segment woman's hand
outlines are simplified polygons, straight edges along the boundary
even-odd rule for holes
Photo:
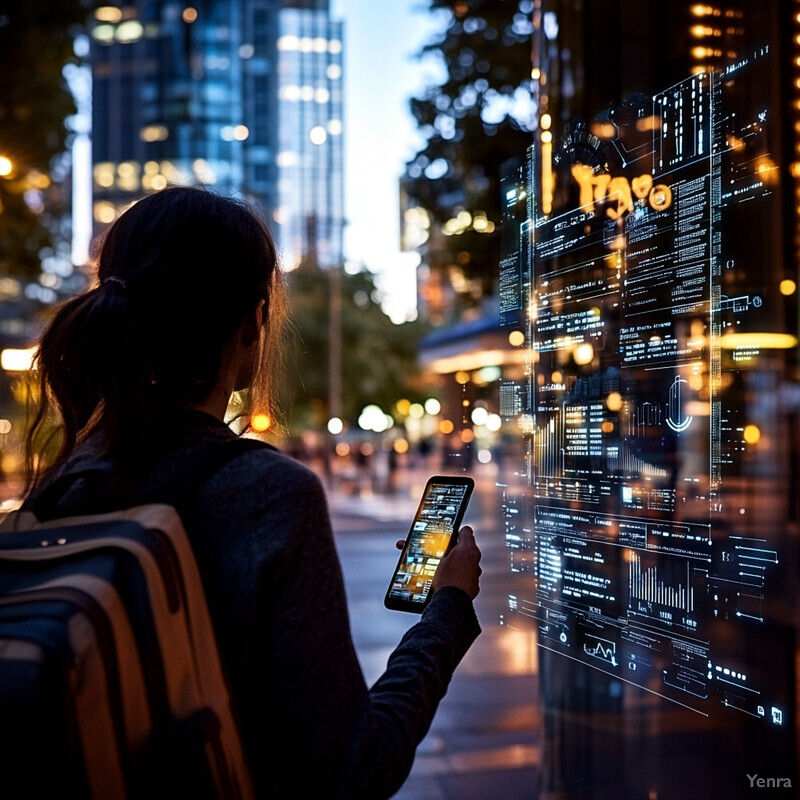
[[[459,531],[457,543],[447,555],[441,560],[434,577],[433,584],[434,591],[445,586],[453,586],[463,589],[474,600],[480,591],[479,578],[482,572],[480,562],[482,554],[476,543],[472,527],[464,526]]]
[[[433,586],[434,591],[445,586],[453,586],[463,589],[473,600],[480,592],[479,579],[482,572],[480,565],[482,554],[476,543],[472,528],[464,525],[459,532],[457,543],[449,553],[441,560],[434,577]],[[405,540],[397,540],[396,545],[398,549],[403,550]]]

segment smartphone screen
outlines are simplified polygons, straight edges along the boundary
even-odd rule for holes
[[[471,478],[460,476],[433,476],[428,481],[385,598],[385,607],[392,609],[421,613],[430,598],[433,578],[441,559],[455,543],[458,530],[475,483]]]

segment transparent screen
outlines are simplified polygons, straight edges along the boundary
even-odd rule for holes
[[[503,321],[524,331],[530,356],[526,376],[500,386],[501,409],[518,424],[522,457],[505,493],[506,542],[513,585],[505,624],[535,629],[539,648],[544,728],[543,797],[739,797],[758,785],[754,775],[795,781],[795,692],[798,426],[796,268],[791,226],[794,198],[785,188],[785,122],[775,88],[779,60],[767,41],[722,71],[698,72],[673,85],[636,93],[610,113],[567,125],[552,146],[539,143],[506,170],[503,183],[505,239],[500,286]]]

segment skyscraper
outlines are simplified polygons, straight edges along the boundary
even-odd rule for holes
[[[286,264],[290,269],[309,253],[324,266],[340,262],[343,221],[342,148],[342,24],[330,20],[327,2],[281,2],[277,0],[204,0],[191,6],[172,0],[140,0],[124,6],[98,7],[91,32],[93,85],[93,214],[98,228],[112,222],[128,205],[146,193],[174,184],[206,185],[255,200],[271,222]]]
[[[293,4],[279,13],[278,63],[279,97],[278,165],[280,170],[279,195],[279,218],[284,256],[288,268],[295,265],[305,256],[314,259],[323,267],[341,263],[343,222],[343,157],[342,24],[329,18],[326,2]]]

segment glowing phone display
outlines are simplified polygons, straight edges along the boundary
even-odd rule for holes
[[[459,527],[474,487],[474,482],[471,478],[460,476],[434,476],[429,479],[413,521],[384,601],[387,608],[421,613],[430,598],[434,575],[441,559],[455,544]]]

